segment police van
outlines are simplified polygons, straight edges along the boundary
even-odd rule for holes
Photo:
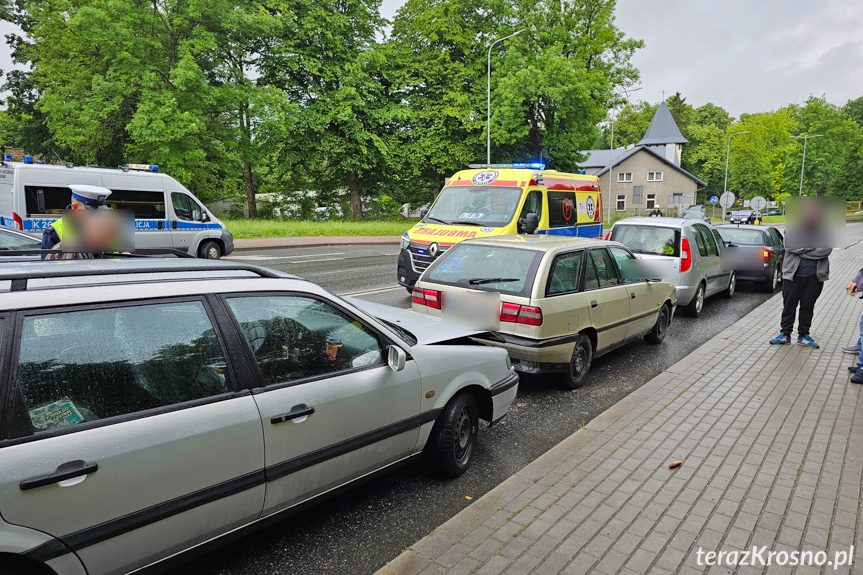
[[[150,165],[128,164],[117,169],[81,166],[36,164],[29,155],[21,162],[13,162],[8,154],[0,164],[0,226],[20,230],[38,237],[43,230],[60,217],[70,203],[71,193],[69,184],[86,184],[102,186],[113,191],[106,201],[109,208],[135,211],[135,248],[176,249],[202,258],[217,259],[233,251],[233,237],[226,227],[181,184],[169,176],[158,172],[158,166]]]
[[[598,238],[602,235],[602,204],[598,177],[581,172],[576,174],[547,170],[542,163],[518,163],[513,164],[473,165],[451,177],[423,219],[404,234],[397,266],[397,282],[410,291],[422,273],[431,263],[451,246],[466,239],[526,233]]]

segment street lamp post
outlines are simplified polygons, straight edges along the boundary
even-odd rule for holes
[[[802,187],[804,172],[806,152],[807,142],[809,138],[823,137],[823,135],[806,135],[804,136],[790,136],[793,138],[800,139],[804,139],[804,146],[802,162],[801,167],[801,172],[799,188],[799,196],[802,196]]]
[[[490,82],[491,74],[491,68],[490,59],[492,48],[498,43],[518,35],[525,31],[527,29],[522,29],[514,33],[499,39],[491,43],[488,50],[487,77],[487,164],[491,165],[490,154],[491,143],[490,140],[490,125],[491,107],[490,90],[491,86]]]
[[[610,109],[611,115],[610,149],[609,164],[609,176],[608,197],[606,213],[609,224],[611,219],[612,186],[613,156],[614,146],[613,148],[614,125],[614,109],[613,105]],[[639,91],[642,88],[640,86],[629,90],[623,89],[623,92],[626,96],[628,102],[628,96],[629,92]],[[620,92],[616,92],[611,95],[620,95]]]
[[[740,132],[736,132],[729,135],[728,140],[726,158],[725,175],[725,179],[723,189],[723,193],[728,192],[727,187],[728,171],[730,151],[730,143],[733,136],[750,133],[750,131],[742,131]],[[724,212],[722,220],[725,221],[725,214]]]

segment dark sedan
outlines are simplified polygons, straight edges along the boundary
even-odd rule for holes
[[[782,283],[782,263],[785,251],[783,235],[773,227],[749,225],[723,225],[715,227],[728,248],[722,252],[722,268],[736,270],[738,280],[759,282],[764,290],[773,293]]]
[[[756,220],[760,220],[762,216],[760,213],[752,210],[740,210],[732,212],[732,213],[729,219],[730,223],[735,224],[753,224]]]

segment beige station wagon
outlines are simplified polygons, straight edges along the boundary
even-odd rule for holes
[[[589,371],[592,359],[640,337],[655,345],[663,341],[676,308],[675,288],[669,283],[637,277],[641,269],[635,256],[622,244],[608,241],[543,235],[511,235],[459,243],[432,264],[421,276],[412,293],[413,311],[446,317],[447,301],[475,297],[477,308],[489,300],[479,292],[499,293],[499,331],[482,337],[483,343],[507,349],[517,371],[532,374],[550,372],[563,373],[567,386],[574,389],[582,385]]]

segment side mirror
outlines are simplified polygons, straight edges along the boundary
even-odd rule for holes
[[[388,349],[388,365],[392,370],[397,372],[402,371],[405,367],[407,356],[405,351],[401,348],[392,344]]]
[[[537,230],[539,223],[539,216],[534,213],[528,213],[524,220],[524,227],[525,233],[529,234],[533,234]]]
[[[211,221],[211,219],[209,215],[205,210],[202,214],[201,221],[203,222],[207,222]]]

